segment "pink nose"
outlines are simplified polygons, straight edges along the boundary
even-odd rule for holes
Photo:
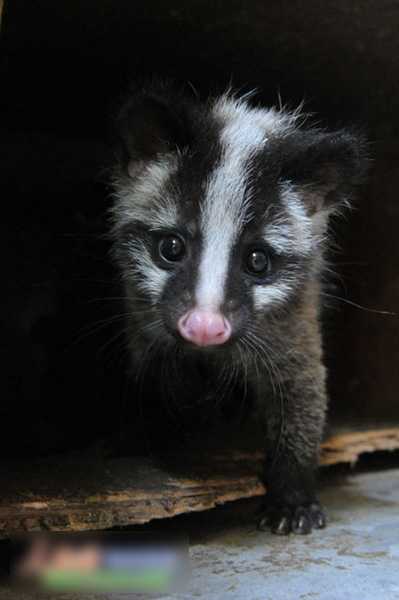
[[[199,346],[204,346],[219,345],[224,343],[231,337],[231,326],[228,320],[221,314],[217,312],[207,311],[199,309],[193,309],[180,318],[178,322],[178,328],[179,332],[183,338]]]

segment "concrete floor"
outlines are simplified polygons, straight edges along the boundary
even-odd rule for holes
[[[321,495],[322,502],[328,509],[330,520],[328,530],[314,532],[311,536],[282,538],[255,531],[251,528],[240,526],[216,535],[208,534],[203,542],[193,547],[192,552],[194,567],[189,593],[180,597],[211,598],[215,600],[232,599],[269,600],[391,600],[399,598],[399,469],[350,477],[338,486],[325,488]]]
[[[314,532],[311,536],[282,538],[258,531],[253,527],[253,518],[243,517],[243,509],[254,508],[250,501],[204,513],[171,520],[170,527],[175,530],[187,531],[191,541],[192,574],[186,590],[167,598],[182,600],[191,598],[209,600],[319,600],[399,600],[399,468],[381,471],[351,475],[327,481],[321,492],[321,500],[328,510],[330,522],[327,530]],[[0,590],[0,600],[26,600],[21,593],[16,594],[4,588]],[[107,595],[99,598],[116,600],[131,597],[124,595]],[[57,595],[58,600],[72,600],[76,595]],[[78,597],[88,600],[95,597],[85,593]]]

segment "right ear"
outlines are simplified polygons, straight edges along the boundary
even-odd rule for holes
[[[120,162],[122,167],[128,174],[133,175],[137,170],[138,164],[156,159],[160,155],[180,150],[189,145],[189,124],[187,114],[187,107],[178,94],[173,98],[170,90],[163,87],[158,90],[145,90],[131,96],[120,110],[115,122],[115,130],[119,151]]]

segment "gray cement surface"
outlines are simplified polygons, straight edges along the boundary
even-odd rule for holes
[[[389,600],[399,599],[399,468],[382,471],[351,475],[326,483],[321,493],[321,501],[327,507],[330,521],[327,529],[302,537],[277,537],[255,529],[253,519],[243,518],[241,510],[235,506],[174,520],[173,528],[187,531],[191,540],[190,549],[192,573],[186,589],[168,598],[183,600],[189,599],[220,600]],[[0,600],[26,600],[30,598],[3,588],[0,592]],[[90,600],[95,597],[85,593],[81,595],[56,595],[59,600],[81,599]],[[99,596],[105,600],[120,600],[132,597],[130,594]]]

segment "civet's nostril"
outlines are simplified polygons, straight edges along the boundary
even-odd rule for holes
[[[224,343],[231,337],[231,326],[228,320],[220,313],[207,310],[197,309],[193,309],[180,318],[178,322],[178,331],[183,338],[199,346],[219,345]]]

